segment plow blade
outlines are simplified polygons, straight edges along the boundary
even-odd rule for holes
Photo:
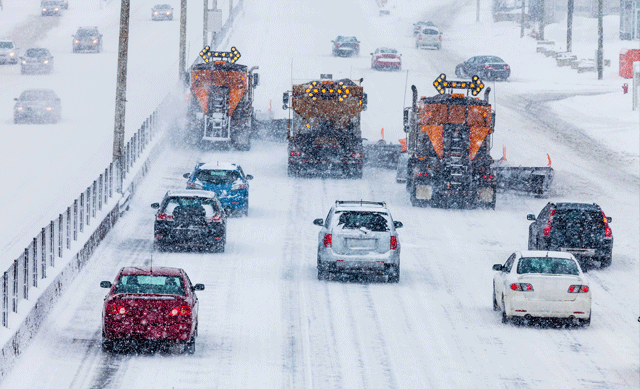
[[[554,177],[554,170],[550,167],[492,167],[497,179],[497,188],[501,190],[511,190],[524,192],[536,195],[541,197],[547,195]]]
[[[378,143],[374,144],[370,143],[363,143],[364,153],[364,161],[366,164],[371,166],[389,169],[396,169],[402,146],[399,144]]]

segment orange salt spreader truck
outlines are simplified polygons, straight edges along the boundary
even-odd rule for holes
[[[542,195],[546,193],[553,178],[553,169],[549,167],[498,167],[490,154],[495,123],[495,113],[489,102],[490,87],[485,90],[483,100],[475,97],[485,86],[477,75],[470,81],[448,81],[445,74],[441,74],[433,83],[439,95],[418,98],[417,88],[412,84],[413,106],[404,109],[404,130],[407,134],[407,146],[408,160],[406,168],[406,186],[413,206],[456,206],[462,208],[473,208],[477,207],[495,209],[497,189],[513,189]],[[457,89],[467,90],[467,94],[452,92]]]
[[[236,48],[232,47],[230,52],[223,52],[213,51],[207,46],[200,53],[203,62],[192,65],[190,69],[190,90],[189,105],[187,115],[187,129],[189,137],[192,143],[209,142],[227,144],[239,150],[249,150],[251,146],[251,135],[255,122],[253,105],[254,89],[259,83],[259,75],[253,71],[259,68],[255,66],[248,69],[246,65],[236,64],[241,55]]]

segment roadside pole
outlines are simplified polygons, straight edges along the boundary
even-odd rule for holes
[[[603,0],[598,0],[598,43],[596,63],[597,70],[598,76],[598,80],[603,80]]]
[[[187,0],[181,0],[180,25],[180,36],[179,59],[179,78],[182,82],[184,79],[186,60],[186,32],[187,10]]]
[[[118,58],[118,68],[116,94],[115,109],[114,132],[113,155],[113,161],[117,163],[119,171],[119,176],[117,186],[117,192],[123,193],[124,162],[123,158],[125,123],[126,93],[127,71],[128,49],[129,18],[130,6],[130,0],[121,0],[121,7]]]

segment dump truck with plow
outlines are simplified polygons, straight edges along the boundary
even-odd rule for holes
[[[235,62],[241,57],[239,51],[233,46],[230,52],[211,51],[207,45],[200,53],[203,62],[192,65],[189,72],[190,93],[186,127],[188,140],[193,144],[210,143],[215,143],[233,147],[239,150],[249,150],[251,146],[251,136],[255,120],[253,107],[254,89],[259,83],[259,75],[253,71],[259,68],[255,66],[250,68]]]
[[[325,73],[319,79],[300,84],[294,84],[291,91],[283,93],[283,109],[290,109],[291,119],[287,130],[288,150],[288,176],[297,176],[303,174],[332,174],[361,179],[363,170],[363,145],[360,115],[367,105],[367,95],[363,91],[360,79],[358,84],[350,79],[333,80],[331,75]]]
[[[403,176],[413,206],[434,206],[468,208],[495,208],[496,191],[514,189],[543,195],[549,188],[553,175],[552,168],[508,167],[498,166],[490,154],[495,123],[495,112],[489,102],[490,88],[486,88],[483,99],[475,97],[485,86],[477,75],[469,81],[450,81],[442,74],[432,83],[438,92],[435,96],[418,98],[417,87],[412,86],[412,106],[404,109],[404,129],[407,134],[407,158],[399,159],[406,162],[406,168],[401,166],[405,173],[397,176]],[[453,93],[457,89],[462,89],[468,93]]]

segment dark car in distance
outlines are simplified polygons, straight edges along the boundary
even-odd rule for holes
[[[49,89],[28,89],[23,91],[19,98],[15,98],[16,103],[14,107],[14,124],[26,122],[41,123],[47,122],[56,123],[61,119],[61,101],[54,91]]]
[[[507,80],[510,75],[510,67],[502,58],[495,56],[490,55],[486,56],[476,56],[471,58],[464,62],[457,65],[455,71],[456,77],[472,77],[475,75],[479,76],[482,80]]]
[[[41,2],[41,16],[61,16],[63,8],[61,2],[57,0],[46,0]]]
[[[132,345],[137,348],[141,343],[162,346],[181,345],[187,353],[193,354],[195,350],[195,343],[198,332],[198,298],[194,292],[204,290],[204,284],[192,284],[184,269],[167,267],[133,266],[121,268],[112,284],[110,281],[102,281],[99,286],[110,289],[104,300],[102,315],[102,349],[107,352],[116,351],[126,351]]]
[[[21,74],[34,73],[51,73],[53,66],[53,57],[47,48],[30,48],[25,51],[24,55],[20,57],[21,65]]]
[[[87,51],[99,53],[102,51],[102,35],[99,31],[97,27],[79,27],[77,31],[73,36],[73,52],[76,53],[82,51]]]
[[[534,221],[529,225],[528,250],[546,250],[568,252],[574,255],[583,266],[588,265],[593,261],[599,261],[601,267],[610,266],[612,261],[613,233],[609,225],[612,221],[611,217],[607,217],[598,204],[584,203],[549,203],[540,212],[537,217],[533,214],[527,215],[527,220]]]
[[[150,206],[157,210],[154,226],[154,237],[155,247],[160,251],[170,248],[209,250],[216,252],[224,252],[226,241],[226,214],[216,194],[212,191],[196,190],[171,190],[166,193],[161,203],[154,203]]]
[[[336,39],[331,41],[333,44],[332,48],[332,52],[333,56],[348,56],[359,55],[360,45],[359,47],[360,41],[354,36],[338,36]]]

